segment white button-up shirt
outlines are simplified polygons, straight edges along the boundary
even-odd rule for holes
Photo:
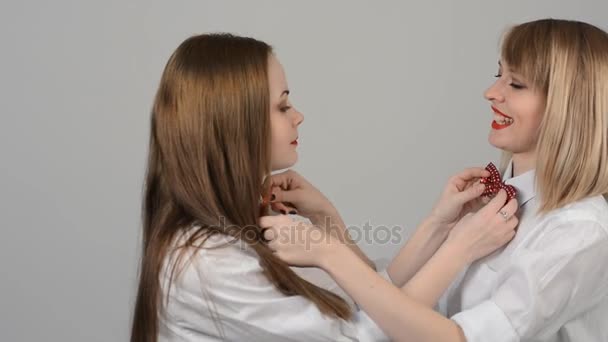
[[[205,241],[205,248],[196,252],[194,256],[168,290],[169,274],[166,267],[174,261],[166,263],[162,283],[164,312],[160,317],[158,342],[233,341],[381,341],[388,340],[384,334],[370,318],[361,311],[356,311],[352,321],[330,318],[322,314],[312,302],[302,296],[287,296],[280,292],[264,275],[256,253],[249,247],[242,243],[226,244],[228,238],[216,235]],[[350,302],[332,279],[320,269],[305,269],[293,268],[298,274],[317,285],[338,293]],[[386,273],[382,272],[383,277],[388,278]],[[168,293],[168,302],[165,297]]]
[[[532,341],[555,342],[569,341],[580,342],[608,342],[608,204],[603,196],[590,197],[543,215],[536,215],[539,203],[535,191],[535,174],[534,170],[516,177],[506,177],[506,183],[515,186],[518,192],[520,222],[516,236],[509,244],[492,254],[474,263],[454,281],[439,302],[439,310],[459,324],[463,330],[468,342],[488,341],[499,342]],[[511,176],[511,165],[504,175]]]

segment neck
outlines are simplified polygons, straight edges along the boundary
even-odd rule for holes
[[[536,162],[536,158],[535,153],[517,153],[512,155],[513,167],[513,177],[515,177],[534,169]]]

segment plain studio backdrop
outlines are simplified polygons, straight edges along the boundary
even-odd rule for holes
[[[255,37],[273,45],[286,71],[294,105],[306,115],[300,130],[300,162],[295,168],[315,184],[337,205],[349,225],[376,228],[375,241],[361,240],[361,245],[372,258],[391,258],[418,222],[427,214],[449,176],[466,167],[498,160],[499,153],[486,142],[493,114],[481,93],[493,82],[497,67],[499,38],[510,25],[545,17],[585,20],[606,29],[607,1],[428,1],[424,2],[318,1],[21,1],[3,1],[0,5],[0,105],[0,220],[2,231],[0,250],[0,341],[124,341],[128,340],[140,244],[140,206],[149,130],[150,109],[161,72],[170,54],[187,36],[207,32],[229,32]],[[388,230],[396,232],[401,232],[386,244]]]

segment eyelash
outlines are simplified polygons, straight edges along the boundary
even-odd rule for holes
[[[513,88],[518,90],[526,88],[525,87],[525,86],[513,83],[508,84]],[[498,78],[502,77],[502,74],[498,74],[494,75],[494,77]]]

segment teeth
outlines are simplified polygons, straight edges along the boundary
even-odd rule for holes
[[[502,125],[512,124],[514,121],[513,119],[509,118],[501,118],[500,120],[496,120],[496,122]]]

